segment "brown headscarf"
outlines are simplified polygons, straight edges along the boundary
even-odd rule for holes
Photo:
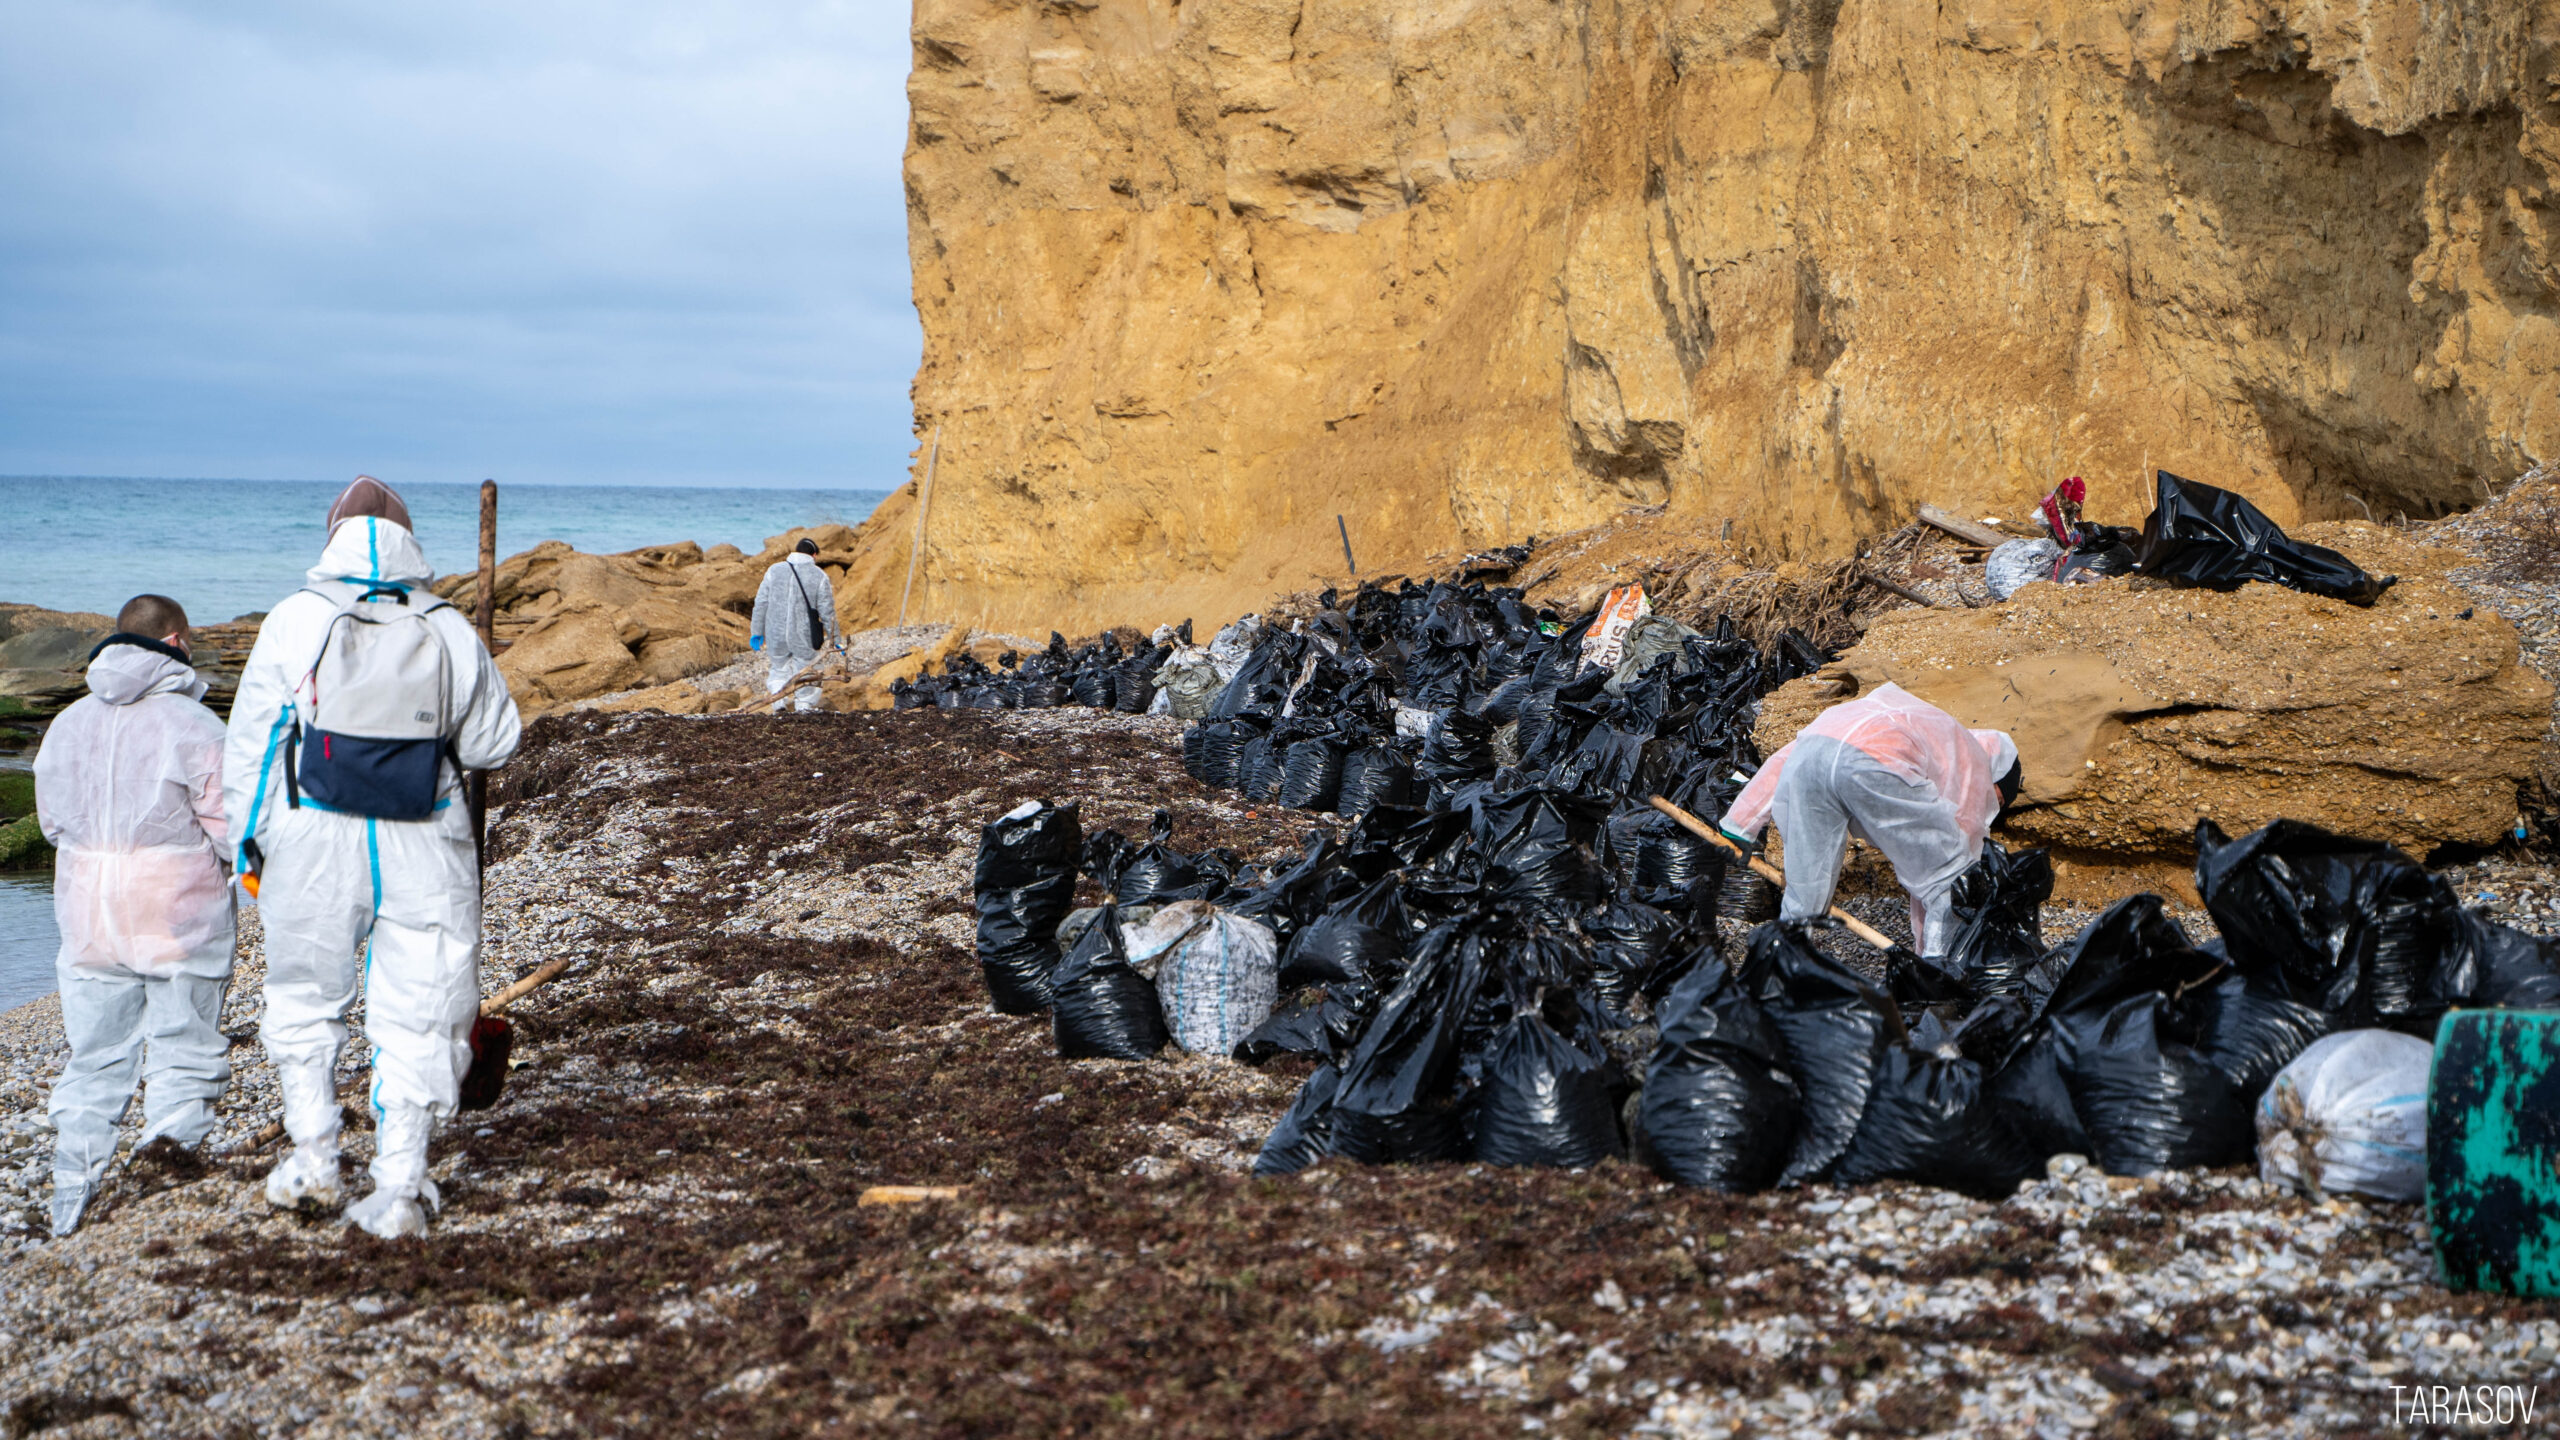
[[[374,517],[390,521],[415,533],[409,512],[401,498],[387,486],[372,477],[360,475],[337,497],[328,514],[326,528],[332,535],[340,523],[351,518]]]

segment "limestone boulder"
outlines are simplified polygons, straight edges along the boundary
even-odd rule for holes
[[[710,636],[696,633],[646,639],[638,652],[643,679],[651,685],[664,685],[715,669],[726,663],[735,650],[718,645]]]
[[[2531,779],[2552,713],[2553,687],[2519,662],[2516,631],[2443,578],[2462,557],[2415,545],[2380,527],[2348,522],[2300,527],[2295,532],[2400,581],[2367,610],[2261,583],[2225,595],[2128,577],[2083,586],[2029,585],[2004,605],[1976,610],[1901,610],[1884,615],[1836,664],[1778,690],[1765,702],[1755,737],[1768,754],[1829,705],[1891,681],[1975,726],[2007,730],[2019,743],[2025,791],[2002,827],[2003,837],[2104,863],[2187,856],[2199,817],[2236,834],[2281,817],[2305,820],[2344,834],[2391,842],[2422,856],[2442,844],[2493,844],[2517,823],[2519,787]]]
[[[67,670],[77,671],[84,669],[91,651],[111,630],[64,626],[48,626],[24,630],[0,643],[0,669]]]
[[[642,679],[642,665],[622,639],[613,616],[600,608],[581,608],[551,615],[539,621],[499,657],[498,664],[521,708],[532,712],[633,687]]]

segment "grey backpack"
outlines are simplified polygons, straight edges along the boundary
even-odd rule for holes
[[[301,691],[307,708],[297,718],[288,743],[286,778],[290,802],[298,808],[306,798],[322,809],[392,820],[421,820],[433,815],[446,759],[461,767],[452,742],[458,720],[449,713],[453,660],[428,616],[450,604],[424,591],[377,583],[360,591],[308,590],[336,607]]]

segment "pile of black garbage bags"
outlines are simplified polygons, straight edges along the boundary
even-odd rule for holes
[[[2549,943],[2483,920],[2399,851],[2283,821],[2235,841],[2201,824],[2197,884],[2224,938],[2199,948],[2154,895],[2123,900],[2058,948],[2040,942],[2053,875],[2044,853],[1991,847],[1957,886],[1951,953],[1928,961],[1900,949],[1862,970],[1833,956],[1845,943],[1775,921],[1772,890],[1645,802],[1659,793],[1712,820],[1759,758],[1748,737],[1762,695],[1823,659],[1798,642],[1764,655],[1729,631],[1640,634],[1617,666],[1583,665],[1579,629],[1524,608],[1517,593],[1444,585],[1365,590],[1292,630],[1266,629],[1183,745],[1187,770],[1253,799],[1344,815],[1342,832],[1310,831],[1302,856],[1265,874],[1224,850],[1181,851],[1163,824],[1143,842],[1081,831],[1075,807],[1030,803],[987,826],[978,872],[979,959],[998,1010],[1052,1016],[1061,1055],[1144,1059],[1167,1043],[1152,989],[1127,959],[1120,910],[1192,899],[1268,927],[1278,942],[1280,1005],[1234,1051],[1246,1063],[1299,1054],[1316,1066],[1266,1142],[1257,1170],[1285,1174],[1332,1154],[1371,1163],[1459,1160],[1573,1167],[1630,1154],[1674,1181],[1731,1190],[1897,1178],[1998,1197],[2066,1152],[2123,1175],[2249,1160],[2255,1101],[2286,1062],[2331,1030],[2385,1025],[2426,1036],[2448,1006],[2560,1004],[2560,957]],[[1063,938],[1080,875],[1093,876],[1112,903]]]
[[[1054,631],[1047,648],[1028,656],[1008,649],[992,670],[966,652],[952,656],[940,673],[892,683],[893,708],[1032,709],[1078,706],[1144,714],[1155,700],[1155,675],[1178,645],[1191,644],[1188,620],[1168,642],[1127,649],[1112,635],[1074,650]]]

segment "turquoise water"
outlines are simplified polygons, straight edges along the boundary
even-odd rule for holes
[[[177,598],[195,622],[209,623],[265,610],[295,588],[321,551],[326,510],[345,482],[0,477],[0,599],[111,615],[134,593],[157,592]],[[882,491],[507,484],[501,481],[497,546],[502,557],[555,538],[594,553],[687,540],[735,544],[752,553],[767,537],[797,526],[860,522],[885,495]],[[431,563],[440,574],[476,568],[478,485],[399,485]]]

